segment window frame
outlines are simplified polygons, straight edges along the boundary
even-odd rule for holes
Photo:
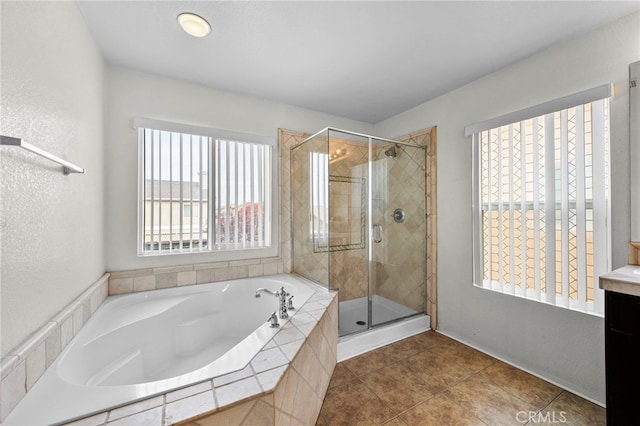
[[[465,136],[472,136],[472,180],[473,262],[472,283],[477,287],[523,298],[597,316],[603,316],[604,312],[603,294],[598,287],[598,276],[609,271],[611,267],[611,173],[605,173],[609,180],[609,187],[604,220],[606,224],[606,232],[602,237],[605,245],[603,257],[594,257],[593,286],[594,300],[583,303],[557,295],[556,291],[541,292],[537,283],[534,291],[523,285],[516,291],[516,283],[502,283],[495,281],[484,281],[484,264],[483,215],[486,205],[495,203],[486,203],[482,200],[481,155],[481,144],[480,135],[487,130],[491,131],[520,123],[521,127],[526,120],[548,120],[548,117],[560,111],[611,98],[614,89],[610,83],[522,110],[511,113],[482,122],[470,125],[465,128]],[[553,206],[544,206],[544,196],[540,194],[538,200],[526,200],[524,204],[535,203],[543,212],[549,208],[557,209],[559,201],[555,199]],[[554,223],[546,224],[547,229],[541,229],[546,233],[552,230],[556,233],[555,214]],[[605,162],[611,165],[609,145],[609,157]],[[584,212],[588,211],[589,203],[586,203]],[[611,110],[609,106],[609,125],[611,121],[610,116]],[[550,124],[545,121],[545,129]],[[524,210],[520,201],[520,210]],[[550,190],[557,191],[555,186]],[[552,142],[551,154],[554,146]],[[550,157],[553,164],[554,158]]]
[[[136,229],[137,252],[138,257],[179,256],[192,255],[211,258],[210,261],[227,261],[275,257],[279,255],[280,238],[279,233],[279,207],[280,203],[279,184],[279,150],[275,138],[266,136],[192,125],[140,117],[135,117],[133,121],[133,128],[137,130],[138,158],[137,224]],[[230,249],[222,249],[210,248],[206,250],[191,250],[164,252],[144,250],[144,213],[144,187],[145,183],[144,166],[145,157],[144,146],[144,129],[149,129],[208,137],[214,140],[218,139],[265,145],[269,147],[271,160],[269,166],[271,173],[267,175],[269,179],[269,186],[270,198],[269,202],[270,224],[270,245],[266,247],[253,247]],[[214,200],[207,199],[212,209],[215,204]],[[209,179],[213,179],[213,173],[209,173]]]

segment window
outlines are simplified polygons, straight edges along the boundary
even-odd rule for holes
[[[139,229],[139,252],[144,255],[159,254],[209,252],[225,252],[252,249],[263,249],[272,247],[272,159],[271,146],[262,142],[255,142],[246,139],[260,139],[256,136],[225,133],[213,130],[143,119],[138,119],[136,123],[139,130],[141,187]],[[261,257],[256,252],[253,257]],[[264,255],[275,255],[271,252]]]
[[[603,315],[603,297],[598,285],[598,276],[609,270],[609,173],[608,98],[611,86],[601,86],[605,94],[589,92],[588,102],[576,104],[577,100],[584,101],[586,92],[540,106],[550,112],[531,117],[524,111],[479,125],[472,132],[474,149],[474,284],[481,287],[597,315]]]
[[[318,152],[309,152],[309,175],[310,209],[311,213],[310,218],[310,236],[314,243],[314,249],[318,250],[323,249],[327,249],[329,245],[329,214],[328,210],[329,204],[329,178],[328,174],[329,164],[329,154]]]

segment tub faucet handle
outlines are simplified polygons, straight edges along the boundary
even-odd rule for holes
[[[275,311],[269,316],[268,320],[266,321],[270,323],[270,327],[272,328],[276,328],[279,327],[278,317]]]
[[[291,295],[288,300],[287,310],[295,310],[295,307],[293,305],[293,295]]]

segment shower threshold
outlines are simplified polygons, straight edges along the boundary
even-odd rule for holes
[[[430,329],[430,320],[429,316],[377,295],[372,297],[372,304],[373,324],[382,324],[368,330],[367,319],[367,297],[340,302],[339,307],[339,331],[340,337],[338,343],[338,362],[351,358],[369,351]]]

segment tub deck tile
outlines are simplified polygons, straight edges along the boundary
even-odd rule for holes
[[[99,426],[104,425],[107,419],[107,412],[103,412],[95,415],[78,420],[67,424],[67,426]]]
[[[180,389],[166,394],[166,402],[168,403],[207,391],[213,390],[211,379],[207,381],[191,386]]]
[[[143,400],[136,403],[131,404],[114,409],[109,412],[109,420],[110,422],[120,418],[123,418],[134,415],[134,414],[149,410],[155,407],[161,407],[164,402],[164,395],[159,396]]]
[[[280,346],[280,348],[288,359],[292,361],[299,350],[302,346],[304,344],[305,340],[300,340],[292,342]]]
[[[257,394],[261,394],[262,390],[256,378],[254,376],[220,387],[215,388],[215,393],[219,406],[223,406],[237,402]]]
[[[157,407],[152,409],[137,413],[130,416],[121,418],[114,421],[109,421],[107,426],[112,426],[153,425],[162,425],[163,423],[162,415],[163,411],[163,407]]]
[[[207,391],[202,393],[190,396],[167,404],[165,408],[165,424],[171,424],[182,421],[188,420],[214,410],[217,408],[213,393],[212,391]]]
[[[252,360],[250,364],[255,372],[258,373],[277,367],[284,365],[288,363],[288,359],[280,349],[277,347],[271,349],[260,351],[256,357]]]
[[[307,312],[320,311],[324,312],[324,309],[328,306],[328,302],[326,305],[322,303],[324,301],[307,301],[309,302],[305,303],[302,309],[303,312]]]
[[[251,376],[254,374],[252,368],[248,364],[244,369],[224,375],[217,377],[213,379],[213,384],[216,388]]]
[[[293,327],[286,328],[277,333],[273,339],[279,346],[284,345],[291,342],[299,340],[303,340],[305,337],[297,328],[292,326]]]
[[[295,315],[291,318],[290,323],[296,326],[297,326],[314,322],[316,322],[316,320],[313,316],[306,312],[300,312]]]
[[[316,326],[316,322],[312,322],[314,323],[309,323],[298,325],[297,327],[303,335],[304,334],[307,338],[309,335],[315,327]]]
[[[284,373],[287,367],[285,366],[281,366],[258,374],[257,375],[258,380],[264,391],[270,390],[274,388],[278,383],[280,379]]]
[[[278,346],[272,338],[263,348],[262,350],[270,349]]]

